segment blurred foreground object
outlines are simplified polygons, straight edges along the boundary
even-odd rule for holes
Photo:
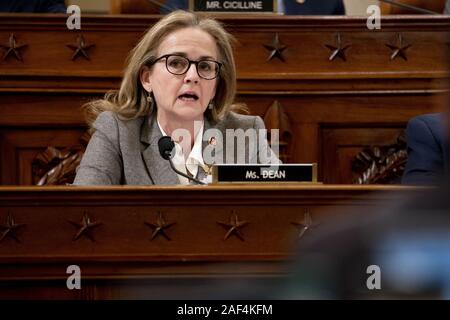
[[[369,209],[356,206],[334,223],[330,223],[319,232],[307,234],[300,245],[298,262],[289,281],[280,298],[297,299],[380,299],[416,298],[450,299],[450,196],[450,186],[447,180],[440,188],[418,191],[403,200]],[[380,288],[370,288],[371,267],[379,270]],[[366,210],[363,215],[356,211]]]

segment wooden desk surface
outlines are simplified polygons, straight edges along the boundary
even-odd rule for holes
[[[194,292],[211,290],[211,283],[228,283],[233,279],[258,279],[262,281],[273,281],[285,275],[286,263],[296,247],[304,238],[347,213],[376,214],[375,206],[400,201],[420,188],[392,186],[314,185],[293,184],[289,185],[254,185],[123,187],[28,187],[0,186],[0,225],[16,224],[21,226],[5,235],[6,227],[2,227],[3,238],[0,242],[0,298],[67,299],[160,298],[187,297]],[[68,290],[65,285],[68,265],[78,265],[82,271],[82,290]],[[81,233],[83,217],[91,222],[100,224]],[[164,233],[154,231],[159,227]]]
[[[386,186],[293,185],[248,185],[214,186],[102,187],[0,187],[0,223],[7,227],[9,217],[22,226],[12,234],[6,234],[0,243],[0,262],[41,262],[43,256],[54,261],[75,260],[89,261],[93,260],[116,261],[124,258],[143,261],[232,260],[237,257],[244,260],[277,259],[285,258],[295,244],[300,229],[294,225],[310,219],[314,223],[324,223],[344,208],[371,207],[392,202],[406,197],[417,189],[413,187]],[[70,222],[81,223],[85,214],[93,222],[102,223],[91,231],[92,240],[84,233],[75,238],[80,229]],[[152,239],[154,229],[145,222],[156,223],[163,221],[168,224],[175,223],[166,229],[167,239],[161,232]],[[231,227],[222,226],[218,222],[234,223],[235,219],[248,222],[242,227],[241,234],[227,233]]]

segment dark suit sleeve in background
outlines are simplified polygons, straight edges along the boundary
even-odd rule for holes
[[[402,180],[403,184],[432,185],[437,184],[442,178],[444,174],[444,165],[443,161],[444,157],[439,135],[440,128],[437,117],[425,116],[420,116],[409,121],[406,132],[408,147],[408,160]]]
[[[45,0],[44,2],[43,0],[42,10],[44,10],[40,12],[55,13],[66,13],[66,9],[65,2],[64,0]]]
[[[66,8],[64,0],[0,0],[0,12],[17,13],[66,13]]]
[[[345,6],[342,0],[338,0],[337,2],[336,0],[336,5],[335,10],[333,14],[336,15],[345,15],[346,13]]]

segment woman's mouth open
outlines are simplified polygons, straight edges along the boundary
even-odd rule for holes
[[[189,102],[196,101],[200,98],[195,94],[185,93],[187,94],[183,94],[178,97],[178,99],[182,100],[183,101]]]

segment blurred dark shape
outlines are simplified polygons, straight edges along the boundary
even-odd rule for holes
[[[66,13],[66,8],[64,0],[2,0],[0,3],[0,12],[21,13]]]
[[[418,116],[410,120],[406,130],[406,134],[408,149],[408,161],[402,179],[402,184],[433,185],[437,184],[442,177],[449,174],[450,166],[450,144],[446,135],[446,119],[447,115],[444,113],[437,113]]]
[[[345,15],[345,8],[343,0],[304,0],[300,1],[294,0],[283,0],[277,2],[282,6],[281,12],[287,15]],[[181,9],[188,10],[189,8],[188,0],[167,0],[164,7],[161,7],[161,13],[166,14],[174,10]]]
[[[303,238],[292,274],[274,298],[280,299],[394,299],[413,298],[450,299],[450,185],[448,181],[439,188],[432,188],[417,191],[405,199],[371,209],[354,206],[351,212],[333,222],[328,220],[327,225],[308,234]],[[374,272],[368,272],[369,265],[380,269],[380,289],[372,288],[367,284]]]
[[[445,181],[438,187],[420,187],[398,196],[389,203],[381,203],[375,206],[354,202],[350,206],[332,209],[334,218],[328,220],[316,228],[305,233],[300,240],[296,254],[279,274],[252,280],[245,276],[230,278],[226,284],[220,282],[210,283],[210,289],[196,290],[191,292],[190,298],[204,299],[263,300],[269,299],[298,300],[323,299],[450,299],[450,181]],[[374,282],[375,269],[379,270],[379,289],[373,286]],[[246,270],[244,265],[234,264],[233,270]],[[380,197],[374,195],[373,203]]]

